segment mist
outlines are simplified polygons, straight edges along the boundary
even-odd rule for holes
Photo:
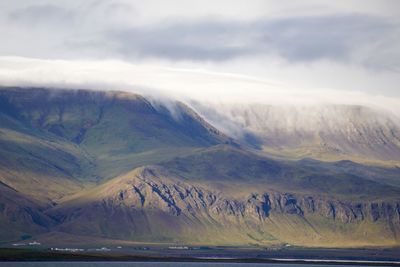
[[[277,1],[244,0],[232,1],[186,1],[176,0],[169,2],[154,0],[144,2],[140,1],[111,0],[71,1],[29,0],[22,2],[6,0],[0,2],[0,29],[2,36],[0,47],[0,85],[28,86],[105,90],[119,90],[139,93],[157,102],[163,102],[172,109],[171,101],[179,100],[188,103],[195,101],[212,105],[253,103],[279,105],[306,105],[327,104],[363,105],[398,112],[400,93],[398,89],[400,82],[400,52],[398,44],[400,39],[399,3],[391,0],[375,1],[350,0],[345,4],[328,1],[295,1],[289,4]]]
[[[326,88],[310,88],[294,87],[287,83],[231,73],[214,72],[198,69],[187,69],[159,66],[161,65],[143,64],[137,65],[117,60],[91,61],[49,60],[20,58],[19,57],[0,57],[0,85],[11,86],[42,87],[79,89],[112,90],[127,91],[140,94],[155,100],[166,101],[182,101],[188,104],[194,101],[216,105],[221,104],[245,104],[253,103],[275,105],[314,105],[329,104],[362,105],[385,109],[397,112],[400,105],[399,98],[357,91],[351,91]]]

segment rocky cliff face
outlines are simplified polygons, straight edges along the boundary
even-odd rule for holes
[[[73,226],[80,225],[79,221],[89,221],[93,218],[104,216],[102,220],[113,222],[113,212],[131,214],[131,220],[135,221],[135,215],[144,212],[149,219],[152,212],[163,214],[165,221],[173,221],[175,225],[164,226],[167,231],[178,226],[182,227],[183,222],[188,219],[202,223],[206,220],[211,220],[217,225],[225,227],[240,227],[244,225],[251,228],[259,228],[266,232],[271,218],[285,216],[289,218],[294,217],[317,229],[323,227],[314,223],[315,217],[342,225],[358,225],[364,223],[377,226],[382,225],[390,225],[389,230],[395,241],[400,232],[400,200],[378,201],[360,201],[346,202],[327,197],[279,192],[248,192],[247,197],[229,197],[222,192],[211,190],[204,186],[192,184],[187,181],[183,182],[181,178],[173,177],[164,170],[157,167],[143,167],[91,190],[83,196],[70,200],[50,211],[49,214],[57,220],[62,230],[74,233],[79,233],[80,229]],[[132,223],[120,218],[117,223],[121,227],[129,228]],[[129,235],[136,236],[135,231]],[[145,226],[151,228],[151,224]],[[170,217],[174,219],[165,219]]]
[[[81,90],[52,91],[45,89],[0,88],[0,241],[20,240],[29,235],[66,233],[81,237],[108,238],[135,241],[210,244],[215,245],[289,243],[304,246],[382,246],[399,245],[399,199],[400,189],[398,168],[374,167],[347,161],[332,163],[310,160],[293,161],[267,157],[262,153],[237,144],[184,104],[178,103],[171,108],[150,101],[140,96],[118,92],[97,92]],[[398,136],[394,119],[382,118],[362,108],[353,107],[334,109],[335,113],[310,110],[302,117],[292,110],[262,108],[248,107],[232,115],[227,111],[224,115],[243,118],[240,127],[252,134],[254,144],[269,145],[274,149],[284,147],[304,149],[303,144],[324,148],[324,143],[337,146],[345,153],[364,153],[368,157],[376,155],[396,156]]]
[[[205,212],[216,215],[223,215],[244,217],[248,215],[263,221],[271,213],[295,214],[303,217],[309,214],[314,213],[333,220],[338,220],[342,222],[351,222],[357,220],[369,220],[373,221],[386,220],[400,222],[400,200],[394,201],[345,202],[320,196],[299,195],[281,192],[249,193],[246,198],[237,199],[226,196],[221,192],[209,190],[201,186],[194,185],[171,178],[167,171],[157,167],[143,167],[117,181],[118,186],[114,185],[116,181],[110,181],[111,186],[103,185],[96,199],[115,205],[121,204],[134,209],[158,209],[175,216],[179,216],[183,213],[195,215],[199,212]]]

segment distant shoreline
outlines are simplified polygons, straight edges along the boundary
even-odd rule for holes
[[[286,258],[250,258],[209,256],[205,257],[187,256],[159,256],[127,255],[113,255],[81,253],[72,254],[64,253],[57,253],[46,251],[40,251],[20,249],[7,249],[0,249],[0,262],[189,262],[220,263],[258,263],[281,264],[328,265],[340,265],[347,266],[351,265],[360,266],[400,266],[400,261],[384,260],[354,260],[338,259]]]
[[[309,265],[330,265],[339,266],[337,265],[346,266],[400,266],[400,262],[370,261],[350,261],[342,260],[344,261],[326,260],[312,260],[294,259],[289,261],[287,260],[261,259],[255,259],[251,258],[247,259],[213,259],[191,258],[147,258],[145,259],[140,257],[138,258],[133,257],[128,259],[117,259],[112,257],[108,258],[96,259],[89,259],[84,257],[81,259],[77,258],[65,259],[47,259],[43,258],[39,259],[5,259],[1,258],[0,263],[3,262],[138,262],[136,263],[145,262],[169,262],[171,263],[176,262],[180,263],[184,262],[193,263],[254,263],[282,264],[290,265],[294,264]]]

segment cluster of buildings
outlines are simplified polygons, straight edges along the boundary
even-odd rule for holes
[[[34,242],[24,243],[15,243],[11,245],[16,247],[20,246],[38,246],[42,244],[36,241],[32,241]]]

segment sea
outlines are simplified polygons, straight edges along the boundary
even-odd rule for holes
[[[209,262],[205,263],[193,262],[107,262],[61,262],[0,262],[0,267],[69,267],[142,267],[140,266],[149,267],[183,267],[187,266],[192,267],[226,267],[230,266],[237,267],[261,267],[265,266],[274,267],[341,267],[367,267],[368,265],[342,265],[310,264],[296,264],[260,263],[213,263]]]

